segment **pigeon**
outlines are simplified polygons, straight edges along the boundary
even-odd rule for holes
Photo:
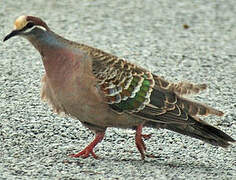
[[[142,127],[158,128],[163,128],[169,130],[198,139],[213,145],[225,148],[236,141],[227,134],[203,121],[199,116],[205,116],[210,115],[223,116],[223,112],[203,104],[186,99],[183,95],[198,93],[207,88],[206,84],[194,84],[186,82],[175,83],[169,82],[146,69],[125,60],[116,56],[90,46],[68,40],[53,32],[43,20],[37,17],[24,15],[19,17],[14,21],[14,30],[3,39],[5,41],[15,36],[20,36],[25,38],[37,49],[41,56],[45,70],[45,74],[42,79],[41,99],[51,105],[54,112],[59,114],[63,113],[79,121],[96,135],[94,140],[80,152],[70,156],[75,157],[81,157],[86,158],[91,155],[95,158],[99,158],[94,152],[94,147],[103,140],[106,129],[111,127],[122,128],[128,128],[136,130],[135,138],[135,142],[142,159],[149,156],[146,152],[146,148],[144,140],[150,138],[150,134],[142,134]]]

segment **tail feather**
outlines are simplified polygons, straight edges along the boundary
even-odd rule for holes
[[[182,109],[189,114],[193,116],[199,115],[206,116],[210,114],[213,114],[219,116],[223,116],[224,114],[223,112],[215,109],[203,104],[197,102],[191,101],[187,99],[182,97],[178,97],[178,99],[177,103],[181,108]]]
[[[161,124],[163,125],[158,124],[158,126],[156,123],[156,126],[170,130],[195,138],[199,139],[215,146],[219,146],[225,148],[232,144],[230,143],[235,143],[236,141],[231,137],[222,131],[200,120],[198,120],[193,117],[189,116],[189,119],[190,123],[186,124]],[[152,126],[154,125],[153,123]]]

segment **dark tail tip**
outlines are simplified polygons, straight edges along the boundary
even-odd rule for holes
[[[236,143],[236,141],[231,137],[222,131],[210,125],[197,121],[196,123],[195,121],[195,125],[193,125],[196,130],[196,131],[203,141],[205,141],[213,145],[218,146],[225,148],[226,148],[231,145],[233,144],[231,143]]]
[[[197,120],[193,117],[189,116],[188,125],[186,123],[185,125],[181,124],[167,124],[164,126],[162,127],[182,134],[195,138],[196,138],[213,145],[215,146],[219,146],[225,148],[226,148],[236,142],[234,139],[222,131],[202,121]]]

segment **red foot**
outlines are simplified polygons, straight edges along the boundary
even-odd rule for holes
[[[152,134],[141,134],[144,139],[147,140],[151,138]]]
[[[137,125],[136,131],[135,142],[138,149],[141,155],[141,158],[144,159],[145,157],[145,156],[144,152],[146,151],[146,147],[144,142],[142,138],[147,139],[149,139],[151,136],[151,134],[142,134],[142,131],[143,125],[139,125],[138,127]]]
[[[80,152],[76,154],[72,154],[69,156],[77,158],[78,157],[88,158],[87,157],[91,154],[96,160],[98,157],[94,152],[93,150],[96,145],[100,142],[101,142],[104,137],[105,133],[106,132],[98,132],[100,133],[96,133],[95,139],[83,150]]]

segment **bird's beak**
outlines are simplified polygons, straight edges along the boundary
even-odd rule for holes
[[[18,30],[14,30],[6,36],[3,40],[3,42],[4,42],[14,36],[19,35],[20,31]]]

